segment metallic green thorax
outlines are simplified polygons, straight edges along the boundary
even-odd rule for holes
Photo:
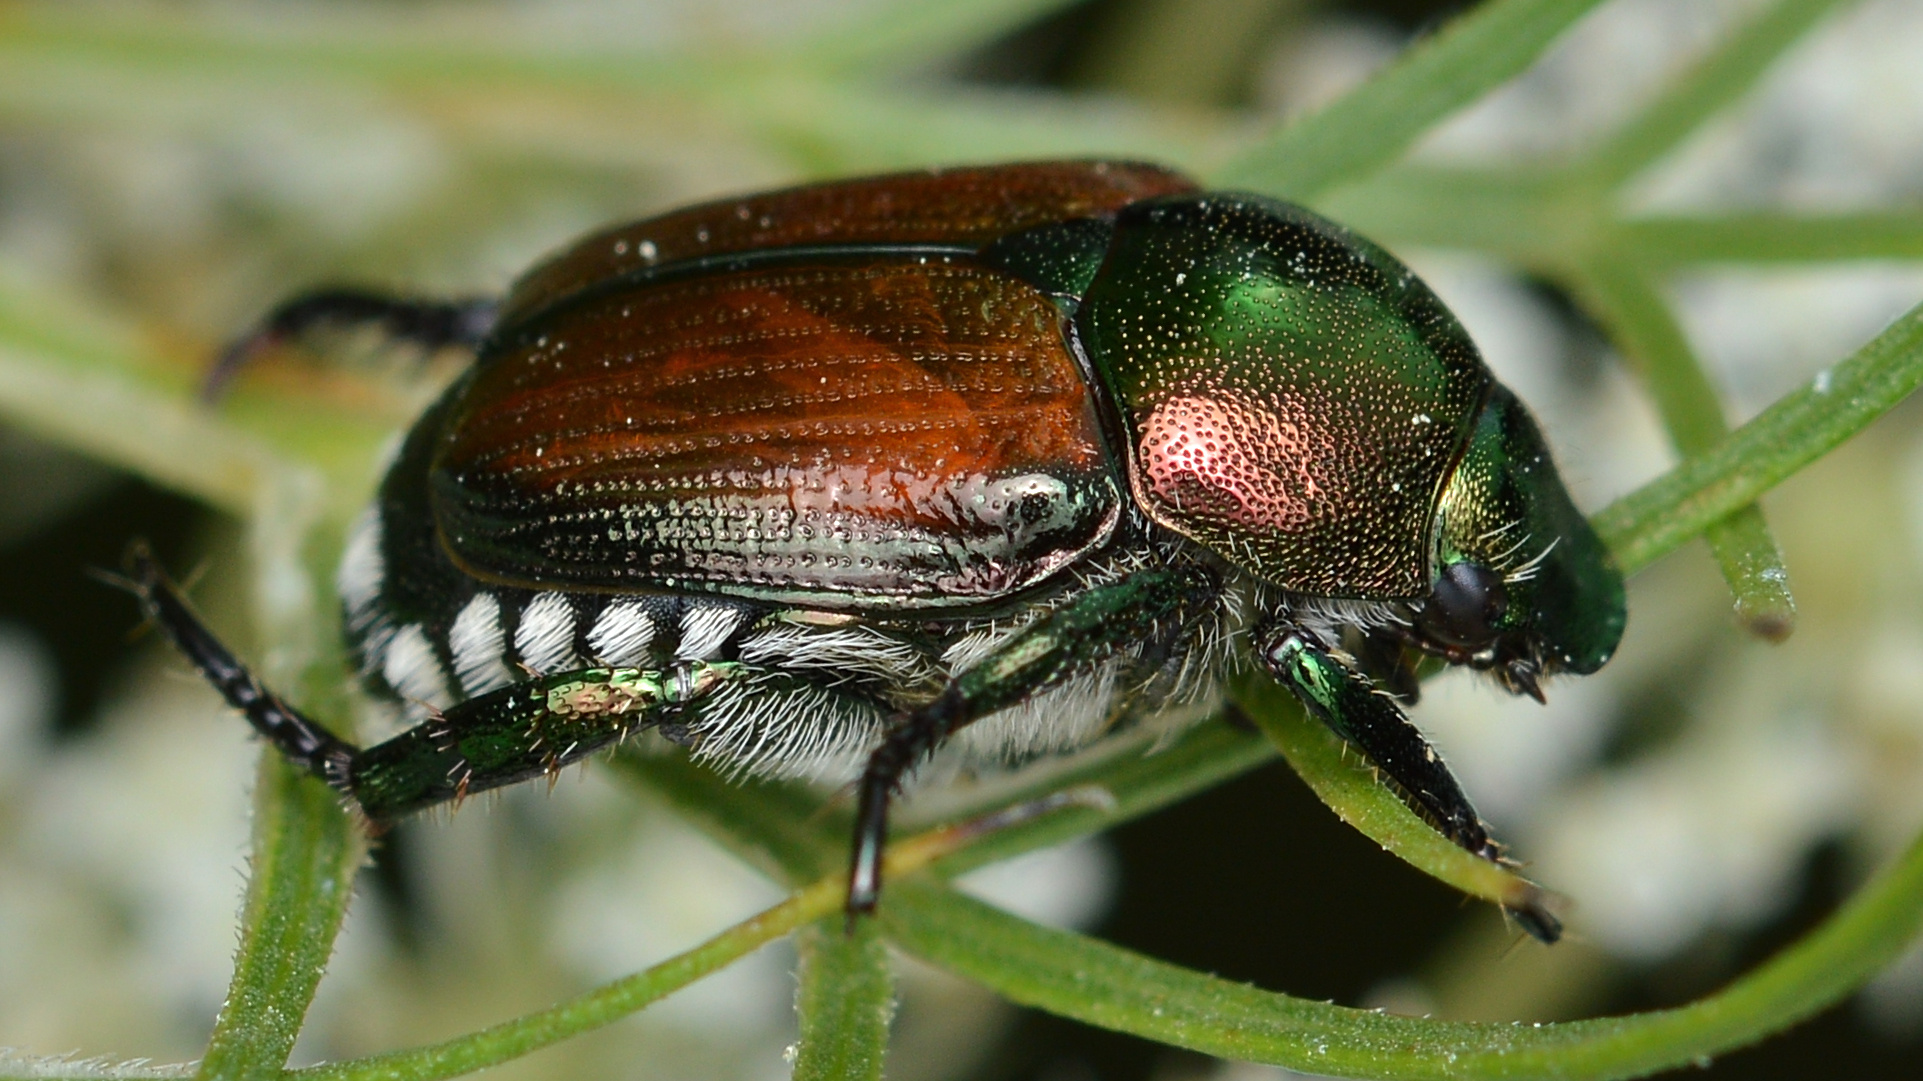
[[[1258,196],[1172,196],[1132,206],[1117,218],[1115,240],[1076,317],[1084,346],[1124,416],[1131,486],[1142,509],[1161,524],[1200,542],[1265,580],[1311,595],[1384,599],[1421,597],[1430,587],[1433,512],[1491,378],[1462,328],[1424,284],[1382,249],[1306,211]]]

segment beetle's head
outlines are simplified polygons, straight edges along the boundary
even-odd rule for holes
[[[1587,674],[1599,668],[1615,650],[1627,619],[1623,581],[1608,552],[1566,493],[1536,425],[1514,395],[1494,384],[1474,426],[1464,456],[1444,489],[1437,516],[1435,573],[1432,588],[1415,619],[1413,632],[1424,649],[1451,661],[1489,670],[1512,692],[1540,698],[1537,677],[1559,671]]]

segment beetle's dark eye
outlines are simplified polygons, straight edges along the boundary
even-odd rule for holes
[[[1423,610],[1421,621],[1425,630],[1450,644],[1478,648],[1494,640],[1498,626],[1508,607],[1507,591],[1501,575],[1477,563],[1464,561],[1448,564],[1442,571]]]

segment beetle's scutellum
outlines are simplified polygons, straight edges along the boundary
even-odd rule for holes
[[[348,636],[368,687],[414,705],[420,725],[368,750],[347,744],[266,693],[191,616],[150,561],[135,567],[150,612],[282,754],[336,786],[374,821],[558,769],[647,725],[729,769],[859,780],[851,911],[873,907],[888,805],[905,776],[933,752],[1002,762],[1079,746],[1119,727],[1202,715],[1239,663],[1259,664],[1383,770],[1418,810],[1463,848],[1495,860],[1500,852],[1446,767],[1393,699],[1413,700],[1412,661],[1423,654],[1488,671],[1510,691],[1538,696],[1541,676],[1595,671],[1613,652],[1626,620],[1621,576],[1562,486],[1538,429],[1427,286],[1382,249],[1302,209],[1254,195],[1204,192],[1176,173],[1135,163],[1059,162],[928,172],[838,182],[711,203],[593,234],[528,273],[501,303],[433,304],[335,290],[290,301],[231,357],[320,322],[369,320],[425,345],[470,344],[476,362],[416,424],[349,543],[339,578]],[[1553,939],[1554,920],[1528,912],[1525,927]]]

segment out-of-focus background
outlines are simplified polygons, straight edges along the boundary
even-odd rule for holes
[[[1045,5],[984,40],[911,56],[869,91],[836,93],[778,67],[792,41],[873,64],[859,0],[599,0],[0,4],[0,283],[6,304],[84,307],[86,319],[192,369],[281,295],[344,280],[432,294],[498,292],[535,257],[588,227],[709,196],[883,167],[1053,153],[1157,156],[1205,171],[1258,130],[1333,99],[1464,4],[1423,0],[1111,0]],[[1800,605],[1796,636],[1772,646],[1735,629],[1726,588],[1699,544],[1634,579],[1621,655],[1598,677],[1552,685],[1547,709],[1452,674],[1429,683],[1417,715],[1534,876],[1573,899],[1570,941],[1545,950],[1344,828],[1279,764],[1101,838],[977,873],[974,888],[1028,915],[1089,930],[1152,955],[1297,995],[1448,1017],[1545,1020],[1676,1004],[1712,989],[1816,922],[1923,823],[1923,409],[1908,405],[1767,498]],[[223,626],[246,626],[246,542],[234,520],[0,421],[0,1047],[187,1060],[201,1050],[229,979],[257,746],[179,661],[134,631],[133,604],[88,576],[145,536],[175,569],[199,568],[198,601]],[[592,769],[398,829],[376,851],[294,1062],[368,1053],[464,1032],[647,965],[780,898],[779,891],[688,828]],[[1757,89],[1632,185],[1627,198],[1649,212],[1858,211],[1923,202],[1923,2],[1843,3],[1772,67]],[[1500,376],[1537,410],[1582,506],[1600,508],[1674,460],[1645,396],[1577,301],[1512,265],[1392,243],[1460,314]],[[1584,20],[1534,70],[1425,139],[1419,158],[1517,170],[1580,150],[1766,5],[1758,0],[1615,0]],[[1665,283],[1736,424],[1846,354],[1923,296],[1923,265],[1855,261],[1814,267],[1697,267]],[[1285,1071],[1221,1063],[1007,1006],[980,990],[905,960],[891,1078],[1280,1080]],[[753,1079],[785,1077],[793,1029],[792,952],[777,946],[603,1031],[501,1068],[499,1076]],[[1707,1070],[1715,1078],[1915,1078],[1923,1068],[1923,949],[1835,1011]],[[399,429],[448,367],[390,356],[351,335],[326,360],[283,354],[247,376],[360,408],[369,430]],[[479,53],[573,71],[525,89],[512,65],[456,94],[356,68],[356,48],[371,40],[441,76]],[[193,53],[208,37],[240,44],[217,55],[197,74]],[[618,66],[660,64],[635,94]]]

